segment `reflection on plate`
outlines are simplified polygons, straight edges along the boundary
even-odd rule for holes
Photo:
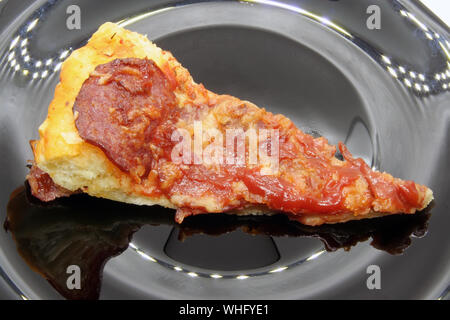
[[[359,242],[372,238],[371,246],[392,254],[401,254],[411,243],[411,236],[421,237],[426,233],[430,212],[422,212],[412,215],[401,215],[315,227],[306,226],[299,223],[290,221],[283,215],[267,216],[234,216],[222,214],[200,215],[189,218],[181,225],[174,224],[174,211],[157,206],[151,207],[129,205],[82,195],[76,195],[49,203],[42,203],[30,195],[29,188],[26,184],[12,193],[7,209],[7,218],[4,224],[5,229],[11,232],[16,242],[18,251],[30,267],[47,279],[54,288],[64,297],[70,299],[94,299],[99,298],[103,268],[108,259],[120,254],[128,248],[133,234],[144,226],[173,225],[173,229],[162,250],[168,257],[195,265],[195,261],[189,261],[201,247],[198,240],[190,241],[200,234],[207,236],[200,241],[208,241],[209,248],[220,244],[224,250],[239,251],[234,247],[227,247],[226,241],[215,245],[213,240],[224,234],[242,234],[255,236],[250,241],[243,238],[243,246],[251,244],[245,250],[256,252],[258,247],[263,246],[267,247],[264,254],[252,256],[253,263],[270,264],[279,259],[277,248],[267,243],[273,237],[297,237],[299,242],[306,237],[316,237],[322,241],[327,251],[334,251],[341,248],[348,250]],[[67,267],[75,264],[81,268],[81,290],[69,290],[66,283],[68,278]],[[212,258],[217,265],[217,259]],[[213,267],[220,268],[220,264]],[[241,266],[248,268],[253,266]]]

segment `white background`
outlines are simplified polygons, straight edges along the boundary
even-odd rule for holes
[[[421,2],[437,15],[439,18],[447,24],[447,26],[450,26],[450,0],[421,0]]]

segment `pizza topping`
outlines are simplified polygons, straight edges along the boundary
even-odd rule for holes
[[[130,59],[118,59],[106,64],[99,65],[83,85],[76,99],[73,110],[79,114],[75,122],[80,136],[85,140],[101,148],[110,159],[122,170],[128,173],[139,182],[142,177],[147,176],[152,166],[151,142],[154,136],[159,134],[158,127],[162,122],[167,122],[170,117],[170,111],[174,110],[175,98],[171,85],[163,73],[152,60],[128,58]]]
[[[27,176],[27,180],[30,186],[31,191],[33,195],[40,200],[44,202],[48,202],[60,197],[65,197],[71,195],[73,192],[55,184],[52,179],[47,173],[43,171],[34,164],[33,164],[28,175]]]
[[[343,144],[338,145],[345,161],[334,158],[336,147],[329,145],[325,137],[315,138],[298,130],[290,120],[280,115],[274,115],[248,102],[244,102],[230,96],[213,94],[204,89],[203,94],[189,98],[184,97],[182,105],[173,92],[178,88],[174,75],[166,70],[162,71],[151,59],[118,59],[103,65],[99,65],[83,85],[72,109],[78,115],[75,121],[79,134],[84,140],[101,148],[113,163],[133,178],[144,195],[163,194],[178,208],[177,219],[180,223],[185,216],[207,212],[220,212],[244,208],[250,205],[264,205],[273,210],[286,212],[295,215],[322,214],[332,215],[347,212],[358,214],[377,209],[387,212],[411,212],[420,207],[421,200],[415,182],[395,179],[391,175],[374,171],[361,159],[354,159]],[[261,168],[264,164],[249,164],[250,137],[242,140],[240,146],[245,148],[244,163],[232,164],[222,161],[210,164],[195,162],[197,150],[188,150],[185,157],[195,163],[175,164],[171,153],[178,141],[173,139],[173,132],[181,127],[185,129],[195,146],[195,121],[199,121],[204,127],[223,133],[227,130],[248,130],[254,128],[258,130],[277,130],[279,138],[279,171],[275,174],[262,174]],[[210,137],[200,143],[200,151],[204,151],[216,141],[215,137]],[[258,141],[272,154],[275,148],[268,139]],[[151,181],[156,181],[157,187],[152,183],[151,192],[144,190],[151,171]],[[226,143],[219,142],[219,152],[226,147]]]
[[[341,153],[347,162],[349,163],[355,168],[359,169],[367,181],[373,195],[377,200],[374,201],[387,200],[391,203],[388,207],[385,205],[383,209],[386,212],[392,211],[411,212],[416,208],[420,207],[422,199],[420,199],[416,184],[412,181],[405,181],[398,179],[394,179],[391,175],[371,170],[369,166],[361,159],[354,159],[346,147],[341,142],[339,146]],[[422,186],[417,186],[420,188],[425,188]]]

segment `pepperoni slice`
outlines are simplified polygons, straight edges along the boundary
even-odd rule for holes
[[[73,192],[55,184],[51,177],[34,164],[33,164],[28,175],[27,176],[27,180],[29,184],[32,195],[44,202],[48,202],[60,197],[65,197],[70,196]]]
[[[152,135],[159,124],[166,119],[168,114],[175,106],[176,101],[171,82],[152,60],[146,59],[128,58],[126,59],[118,59],[102,65],[97,66],[95,70],[84,83],[76,99],[73,109],[76,126],[81,137],[86,141],[101,148],[112,162],[138,180],[148,174],[152,166],[153,157],[151,147]]]

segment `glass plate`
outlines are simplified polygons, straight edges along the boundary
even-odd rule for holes
[[[134,206],[115,206],[108,202],[81,199],[77,217],[72,204],[61,203],[73,209],[63,212],[64,221],[46,212],[27,224],[29,234],[17,235],[17,247],[10,233],[0,232],[0,296],[5,298],[58,299],[62,296],[40,275],[29,268],[17,250],[23,243],[41,245],[36,251],[43,253],[47,262],[57,261],[65,247],[75,251],[70,263],[83,265],[91,260],[79,253],[100,240],[112,247],[107,256],[122,253],[108,261],[104,268],[100,298],[155,299],[314,299],[320,298],[401,299],[439,299],[448,297],[450,278],[450,252],[448,243],[450,180],[448,169],[450,154],[450,48],[448,28],[418,2],[389,0],[317,1],[310,0],[272,1],[267,0],[237,1],[87,1],[0,1],[0,71],[1,195],[1,219],[5,220],[9,196],[24,180],[27,173],[26,161],[33,158],[28,141],[37,138],[37,129],[46,116],[62,61],[83,44],[102,22],[114,21],[129,29],[145,34],[160,47],[171,52],[192,74],[194,79],[216,93],[226,93],[251,101],[272,112],[286,114],[301,129],[313,135],[323,135],[333,144],[344,140],[354,155],[361,157],[374,168],[427,185],[434,191],[435,200],[426,237],[412,240],[413,244],[400,255],[393,255],[370,246],[368,241],[355,244],[350,251],[334,248],[322,230],[301,230],[303,236],[293,236],[284,229],[278,234],[272,230],[279,220],[236,221],[222,216],[202,218],[184,227],[177,227],[166,218],[172,214],[158,207],[149,209],[149,217]],[[381,270],[381,289],[369,289],[367,283],[372,264]],[[399,226],[392,220],[385,220],[383,228]],[[223,225],[231,225],[229,230],[210,230]],[[105,245],[92,248],[105,254]],[[59,277],[68,276],[62,264]],[[335,241],[343,231],[332,231]],[[78,9],[81,17],[78,30],[76,16]],[[95,264],[100,274],[104,262]],[[85,231],[71,234],[78,227]]]

